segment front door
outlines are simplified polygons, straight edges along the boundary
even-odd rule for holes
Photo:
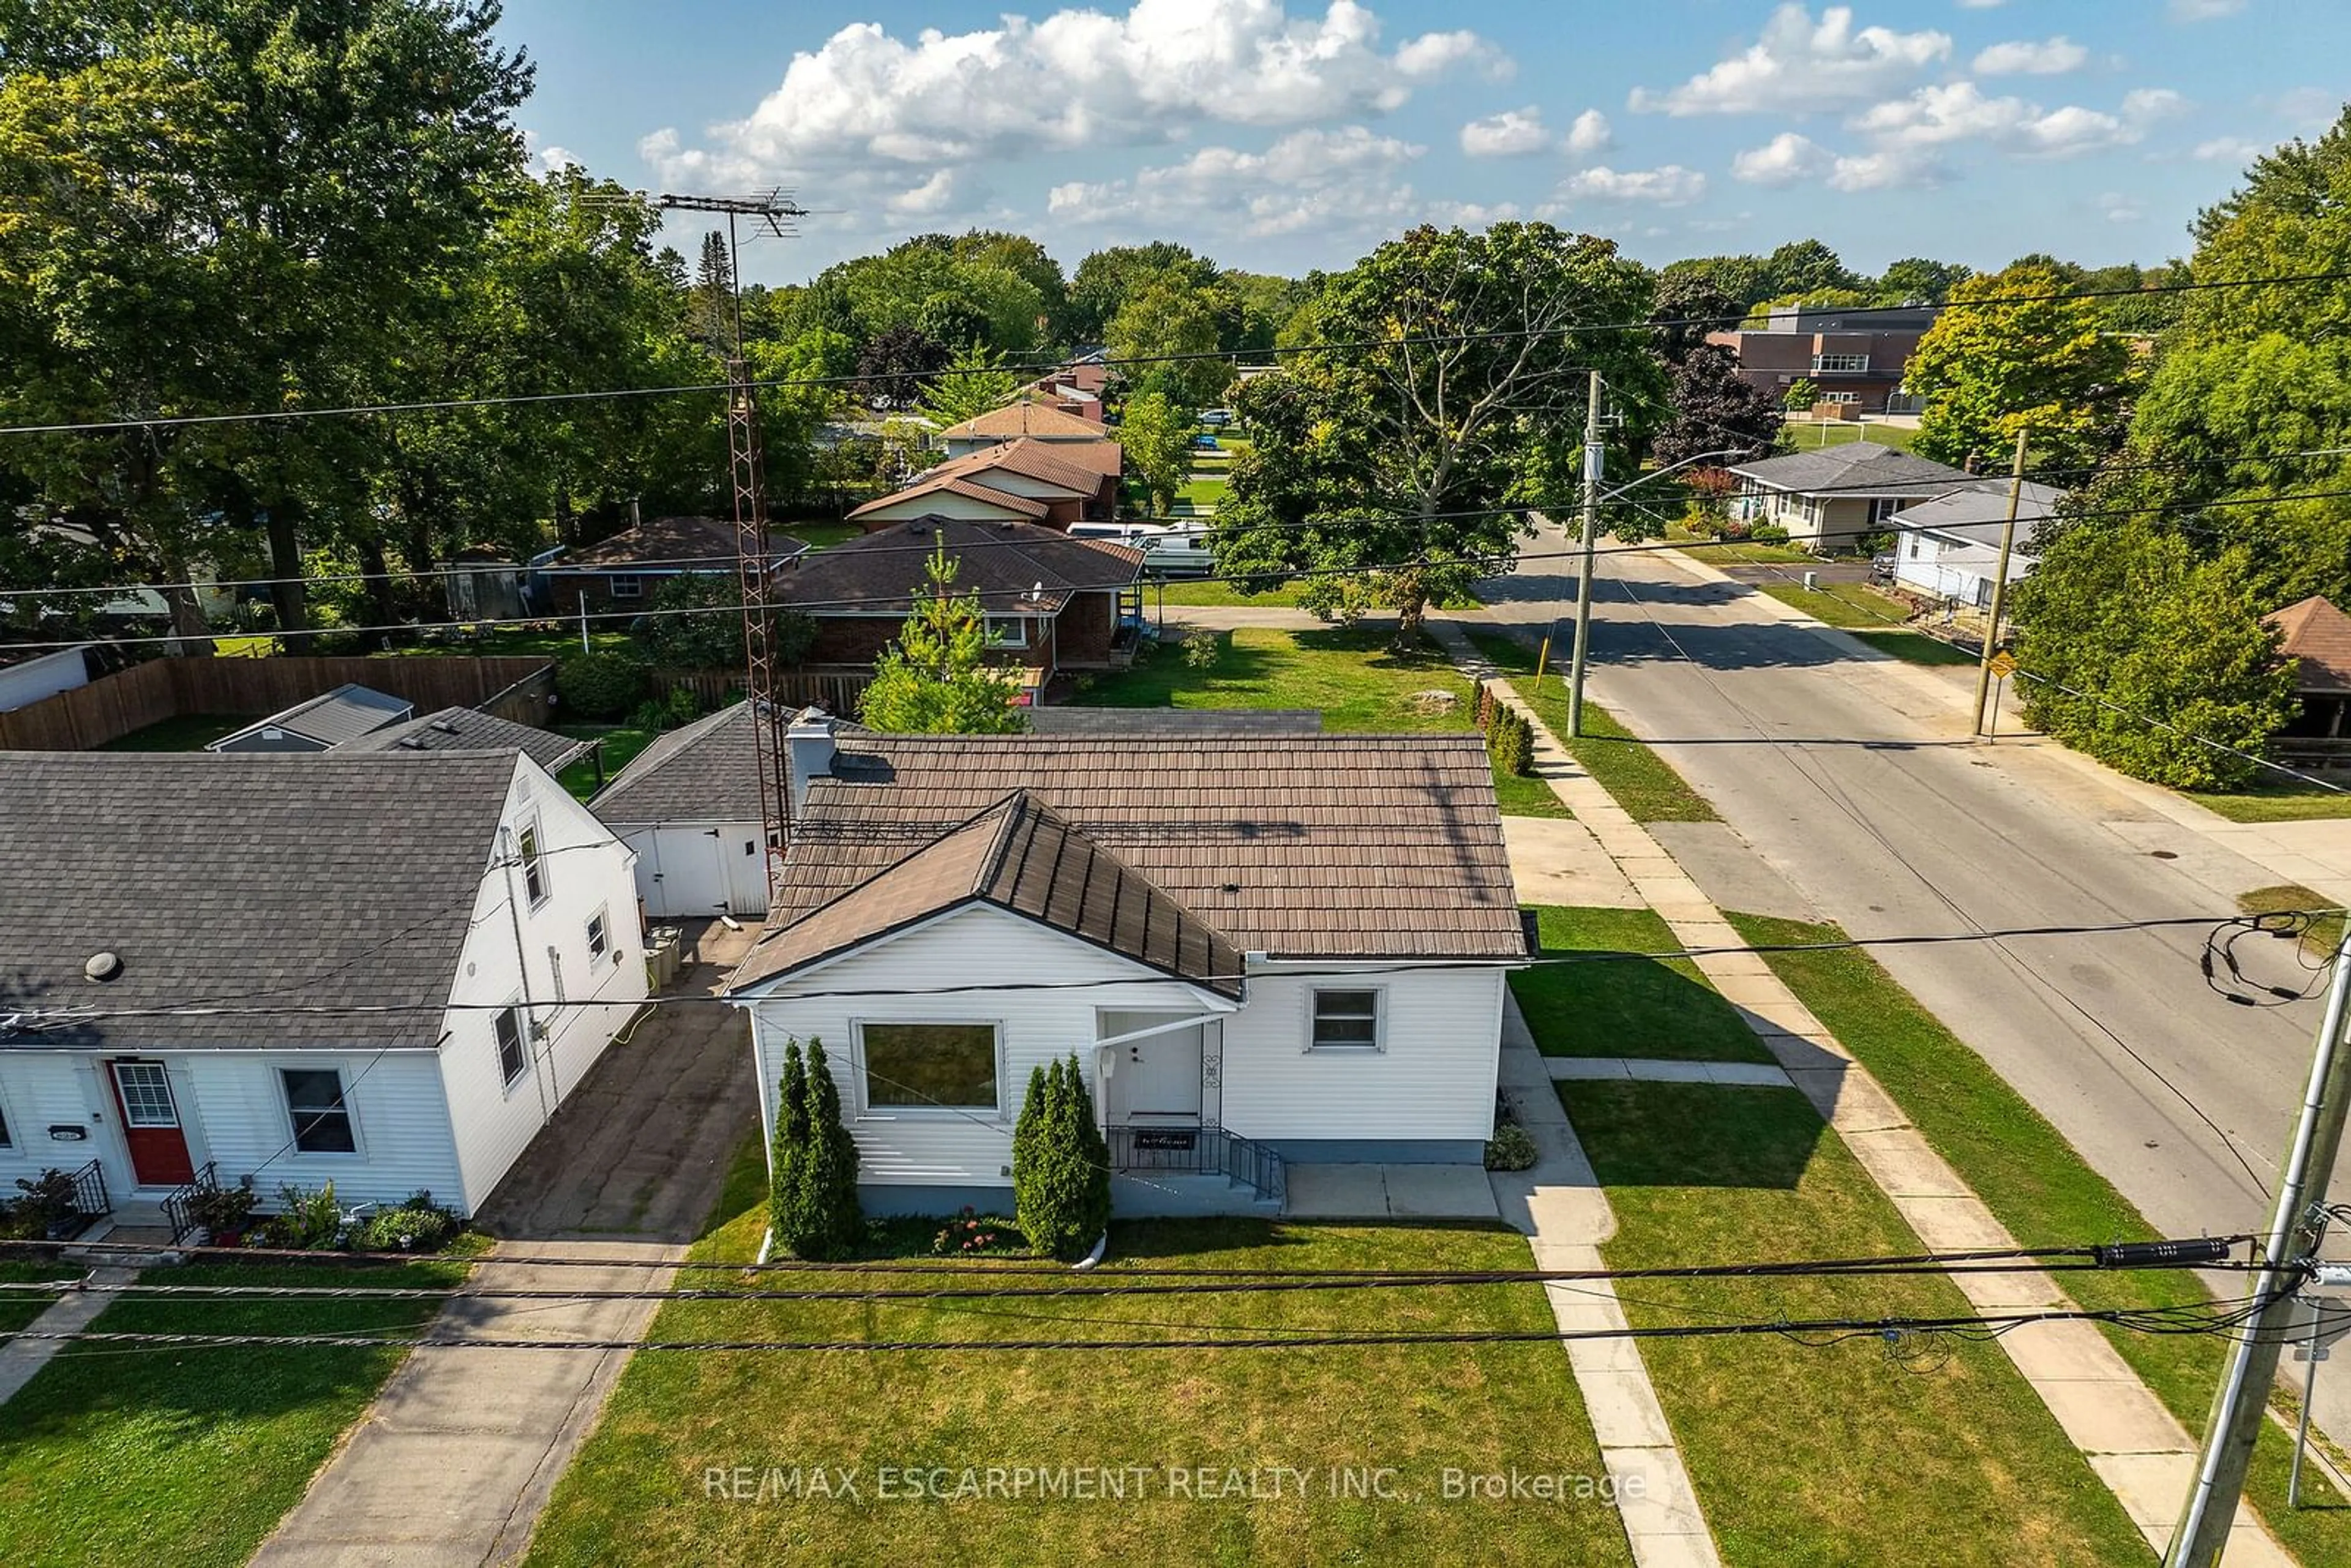
[[[141,1186],[177,1186],[193,1180],[193,1168],[165,1068],[161,1062],[119,1060],[109,1064],[135,1177]]]
[[[1122,1056],[1112,1077],[1115,1107],[1122,1120],[1133,1125],[1197,1125],[1202,1109],[1202,1029],[1196,1026],[1113,1047]]]

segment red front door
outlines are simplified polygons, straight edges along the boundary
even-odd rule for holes
[[[193,1169],[165,1069],[160,1061],[114,1061],[109,1065],[136,1180],[141,1186],[176,1186],[193,1180]]]

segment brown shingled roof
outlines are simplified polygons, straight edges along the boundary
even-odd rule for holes
[[[1233,945],[1137,872],[1023,791],[1013,795],[763,940],[732,983],[738,988],[788,973],[974,902],[994,905],[1165,973],[1199,982],[1227,995],[1239,994],[1242,961]]]
[[[1036,519],[1047,517],[1050,508],[1044,501],[992,487],[949,474],[935,473],[933,476],[855,507],[846,515],[852,520],[883,508],[945,492],[998,506],[1022,517]]]
[[[552,573],[589,570],[628,570],[647,566],[656,570],[731,570],[737,560],[737,534],[733,521],[701,516],[677,516],[650,519],[547,564],[546,570]],[[806,550],[805,542],[788,536],[771,533],[769,543],[771,557],[780,559]]]
[[[2264,622],[2281,632],[2281,656],[2298,661],[2295,684],[2297,693],[2314,695],[2351,695],[2351,617],[2323,596],[2314,595],[2264,617]]]
[[[1143,567],[1143,551],[1104,540],[1077,538],[1028,523],[925,517],[896,524],[802,558],[776,579],[775,596],[779,603],[814,605],[833,612],[904,614],[925,584],[932,544],[940,542],[958,565],[955,591],[978,594],[983,609],[1001,612],[1057,612],[1075,591],[1117,590],[1134,582]]]
[[[796,921],[825,907],[1022,790],[1239,948],[1284,957],[1515,958],[1526,953],[1487,756],[1476,734],[1354,735],[1225,734],[1205,743],[1174,744],[1166,735],[893,736],[841,731],[831,777],[814,779],[799,814],[767,936],[737,980],[773,971],[760,954]]]
[[[1087,464],[1071,462],[1061,455],[1074,444],[1047,444],[1023,438],[954,458],[933,468],[925,477],[957,477],[987,482],[983,476],[989,470],[1003,469],[1060,486],[1084,497],[1097,494],[1104,476]]]
[[[1026,434],[1072,440],[1100,440],[1103,434],[1102,425],[1044,403],[1023,399],[938,431],[940,439],[1013,438]]]

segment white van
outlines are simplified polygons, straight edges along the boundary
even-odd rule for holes
[[[1073,524],[1069,531],[1073,538],[1102,538],[1144,550],[1144,570],[1146,575],[1161,577],[1197,577],[1209,575],[1215,568],[1210,528],[1198,525],[1154,525],[1135,523],[1081,523]]]

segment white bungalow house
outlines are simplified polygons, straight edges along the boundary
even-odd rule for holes
[[[1865,535],[1886,528],[1894,513],[1973,480],[1965,472],[1866,440],[1796,452],[1729,467],[1742,484],[1734,504],[1737,517],[1751,522],[1774,524],[1788,530],[1791,543],[1820,552],[1853,548]]]
[[[1122,1212],[1197,1212],[1278,1203],[1284,1162],[1478,1163],[1492,1130],[1506,972],[1530,953],[1508,866],[1488,760],[1476,735],[1318,735],[1249,729],[967,737],[872,735],[806,715],[789,732],[794,795],[789,849],[768,928],[729,983],[728,998],[750,1009],[761,1113],[770,1121],[787,1042],[822,1040],[861,1156],[861,1197],[875,1213],[1009,1207],[1011,1136],[1030,1071],[1074,1052],[1108,1135]]]
[[[1895,530],[1894,575],[1897,583],[1916,593],[1966,607],[1988,610],[1999,568],[1999,545],[2004,528],[2011,481],[1986,478],[1893,514],[1886,524]],[[2037,560],[2032,547],[2035,531],[2053,512],[2064,492],[2029,480],[2022,486],[2007,579],[2011,583],[2031,572]]]
[[[394,1203],[419,1187],[462,1213],[474,1211],[647,998],[628,850],[530,758],[516,752],[392,749],[367,755],[0,754],[0,1192],[51,1168],[76,1174],[120,1214],[138,1213],[207,1175],[225,1186],[249,1182],[267,1201],[284,1183],[313,1190],[330,1180],[345,1202]]]

